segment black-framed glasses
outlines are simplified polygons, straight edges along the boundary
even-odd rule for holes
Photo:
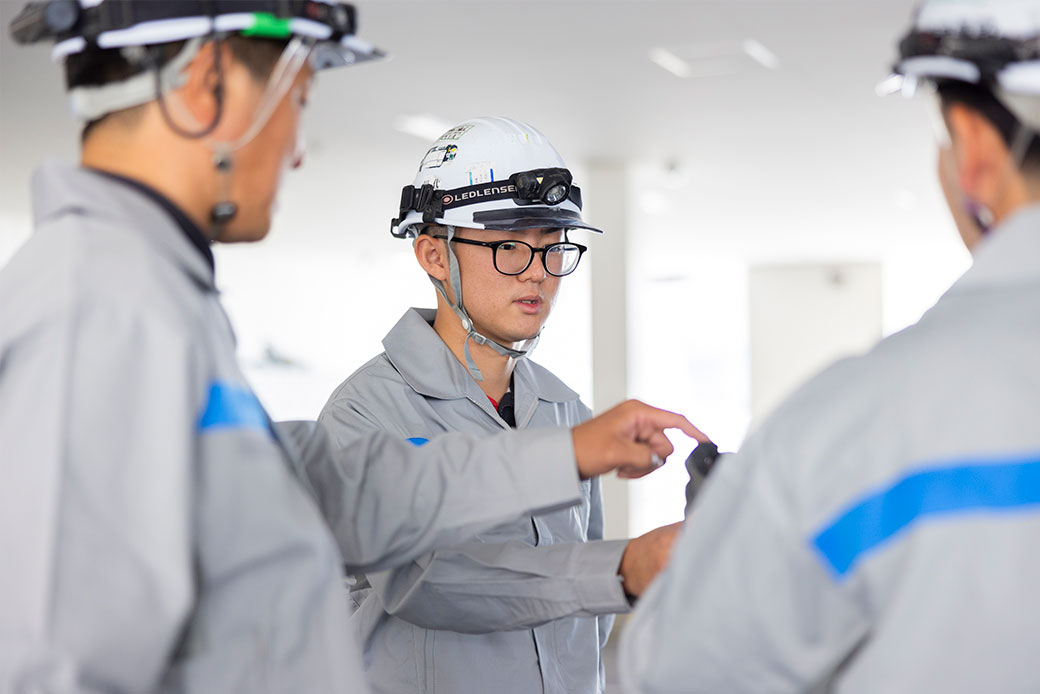
[[[452,241],[460,243],[491,248],[493,252],[493,261],[495,268],[499,273],[510,276],[520,275],[528,269],[533,260],[535,253],[541,253],[543,266],[547,273],[553,276],[562,277],[571,274],[577,267],[581,257],[588,248],[580,244],[569,242],[559,242],[536,248],[523,241],[505,240],[486,242],[463,238],[453,237]],[[447,235],[437,235],[433,238],[447,239]]]

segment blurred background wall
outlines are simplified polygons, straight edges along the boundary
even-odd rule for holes
[[[588,217],[608,230],[604,237],[580,238],[591,250],[579,271],[565,281],[559,303],[535,356],[601,411],[628,396],[685,413],[726,450],[736,449],[750,427],[801,380],[835,358],[868,348],[876,340],[913,322],[968,265],[933,176],[935,149],[922,104],[874,94],[893,60],[895,42],[909,21],[911,0],[692,0],[446,1],[359,0],[362,36],[393,53],[392,61],[321,75],[307,115],[307,159],[303,169],[288,176],[271,237],[259,245],[217,248],[217,276],[255,389],[275,418],[315,418],[334,386],[380,350],[380,339],[408,306],[433,306],[433,290],[414,260],[408,243],[391,239],[387,225],[429,142],[454,122],[477,115],[503,115],[526,120],[542,130],[570,163],[586,196]],[[22,3],[0,0],[0,265],[30,233],[28,182],[35,163],[49,156],[73,161],[78,137],[60,88],[60,72],[45,48],[15,49],[5,28]],[[687,442],[676,438],[677,455],[665,469],[636,484],[608,483],[608,534],[620,538],[681,518]]]

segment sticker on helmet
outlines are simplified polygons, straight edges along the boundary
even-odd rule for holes
[[[467,132],[475,126],[475,124],[462,124],[452,128],[443,134],[437,141],[448,140],[457,141]]]
[[[442,145],[432,147],[427,153],[420,166],[420,171],[440,167],[445,163],[454,160],[457,154],[458,149],[456,145]]]
[[[494,182],[494,172],[491,163],[486,161],[476,163],[469,167],[466,171],[468,178],[468,185],[473,185],[490,182]]]

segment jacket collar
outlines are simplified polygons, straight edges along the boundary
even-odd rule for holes
[[[424,396],[441,399],[469,399],[482,406],[491,405],[477,383],[433,329],[435,310],[410,308],[382,341],[389,359],[411,388]],[[513,374],[518,426],[529,408],[525,402],[535,399],[550,402],[566,402],[578,399],[578,395],[550,372],[527,359],[518,359]]]
[[[109,224],[114,228],[123,229],[142,238],[164,256],[169,257],[205,290],[216,291],[213,268],[188,238],[172,215],[154,199],[131,186],[100,173],[50,160],[42,165],[33,175],[33,214],[36,227],[68,214],[77,214]]]
[[[973,264],[968,270],[953,286],[948,293],[956,294],[994,287],[1040,282],[1040,205],[1030,205],[1019,210],[997,227],[992,230],[986,238],[980,241],[973,254]]]

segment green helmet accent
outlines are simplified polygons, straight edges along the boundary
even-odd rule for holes
[[[254,37],[274,39],[289,39],[292,35],[291,24],[289,18],[279,18],[269,13],[253,13],[254,23],[251,27],[242,30],[240,34],[245,37]]]

